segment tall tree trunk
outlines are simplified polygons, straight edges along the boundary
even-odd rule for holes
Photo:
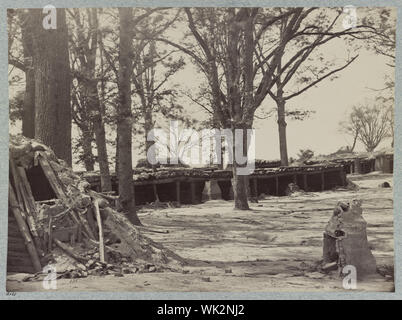
[[[103,40],[99,34],[99,28],[98,23],[97,8],[92,8],[90,11],[92,25],[91,36],[92,36],[90,53],[89,74],[91,74],[88,84],[90,86],[89,90],[89,103],[92,113],[92,118],[97,149],[97,158],[99,166],[101,182],[101,191],[111,191],[112,189],[108,157],[106,145],[106,139],[105,128],[103,119],[104,111],[104,107],[103,103],[104,99],[104,87],[105,85],[102,77],[101,87],[102,103],[100,100],[98,93],[98,81],[96,78],[95,65],[98,42]],[[101,52],[101,69],[102,73],[101,75],[103,78],[103,56]]]
[[[68,36],[65,12],[65,9],[57,8],[57,25],[56,29],[43,29],[43,20],[44,16],[41,9],[29,9],[29,14],[32,14],[33,22],[33,62],[35,77],[35,138],[40,140],[54,151],[57,157],[63,159],[70,167],[72,163],[71,138],[71,113],[70,90],[70,76],[68,42]]]
[[[97,159],[99,166],[101,181],[101,191],[112,191],[111,181],[108,158],[107,150],[106,145],[106,137],[104,124],[102,116],[102,109],[98,94],[97,81],[89,78],[88,89],[88,99],[89,105],[91,109],[91,118],[93,125],[97,150]]]
[[[353,152],[356,145],[359,133],[358,130],[355,134],[352,146],[350,151]]]
[[[148,138],[148,134],[153,128],[153,121],[152,110],[152,106],[146,106],[143,111],[144,115],[144,122],[145,148],[145,152],[146,156],[148,156],[148,152],[154,142],[152,141],[148,141],[147,136]],[[157,156],[155,155],[150,155],[153,156]]]
[[[81,127],[82,134],[81,141],[83,151],[83,155],[84,159],[83,159],[86,170],[87,171],[94,171],[94,162],[95,164],[94,156],[92,150],[92,135],[90,129],[91,128],[87,128]]]
[[[118,147],[118,171],[119,193],[120,203],[123,210],[128,216],[129,220],[134,224],[141,224],[135,210],[135,201],[133,181],[132,158],[132,123],[131,100],[131,87],[132,57],[132,29],[131,22],[133,19],[132,12],[132,8],[119,8],[120,28],[119,59],[119,99],[117,121]]]
[[[118,149],[119,134],[116,128],[116,132],[115,147],[115,174],[117,177],[119,170],[119,147]],[[117,128],[117,123],[116,126]]]
[[[104,124],[102,118],[99,113],[94,119],[94,125],[95,135],[97,150],[98,155],[97,155],[100,172],[101,180],[101,191],[111,191],[112,189],[108,157],[106,146],[106,137]]]
[[[278,127],[279,139],[280,155],[281,165],[283,166],[287,166],[289,165],[288,158],[287,143],[286,130],[287,122],[286,124],[285,109],[285,101],[282,99],[278,99],[277,104],[277,109],[278,121],[277,119]]]
[[[29,138],[34,138],[35,134],[35,78],[34,71],[30,66],[25,73],[26,81],[24,97],[23,111],[22,124],[22,134]]]
[[[23,108],[22,123],[22,134],[29,138],[34,138],[35,132],[35,127],[34,129],[35,121],[35,76],[33,67],[32,62],[33,48],[32,27],[33,18],[30,14],[26,13],[22,10],[18,10],[19,18],[21,22],[21,37],[23,49],[25,70],[25,88]]]
[[[245,165],[239,165],[236,160],[236,148],[242,148],[243,152],[243,156],[247,156],[247,129],[243,129],[243,136],[242,141],[236,141],[236,136],[234,132],[233,133],[233,188],[235,205],[235,209],[245,210],[249,209],[248,201],[249,189],[249,182],[248,175],[239,175],[237,170],[241,167],[245,167]]]

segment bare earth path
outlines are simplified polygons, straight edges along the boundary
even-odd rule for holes
[[[173,251],[190,260],[190,265],[185,267],[183,273],[173,272],[138,274],[132,274],[119,278],[113,276],[93,277],[71,280],[66,279],[58,280],[58,291],[213,291],[236,292],[277,291],[343,291],[342,280],[335,272],[327,275],[312,271],[309,267],[322,258],[322,239],[323,231],[336,203],[341,200],[363,199],[363,215],[368,224],[368,238],[378,265],[393,265],[393,188],[378,188],[379,184],[387,180],[393,186],[392,175],[375,173],[365,175],[356,175],[348,177],[361,187],[356,191],[344,190],[330,191],[285,197],[271,197],[251,205],[251,211],[233,211],[233,202],[219,201],[210,201],[200,205],[156,210],[142,209],[139,215],[144,224],[160,229],[168,230],[170,233],[146,233],[154,240],[160,242]],[[394,282],[379,275],[357,283],[357,290],[368,291],[393,291]],[[44,291],[41,282],[22,282],[23,274],[9,274],[7,284],[7,291]]]

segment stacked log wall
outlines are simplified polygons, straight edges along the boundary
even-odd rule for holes
[[[35,273],[34,267],[32,261],[25,245],[24,239],[21,234],[16,221],[13,215],[9,209],[8,218],[8,237],[7,260],[7,272],[30,273]]]

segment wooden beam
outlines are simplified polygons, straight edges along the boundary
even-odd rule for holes
[[[51,166],[45,157],[40,154],[38,157],[39,163],[42,168],[43,171],[53,190],[57,198],[64,200],[66,200],[66,195],[54,172]]]
[[[20,207],[17,201],[14,191],[9,181],[9,203],[14,216],[21,234],[24,240],[26,247],[31,259],[35,272],[41,272],[42,269],[38,253],[35,246],[27,225],[21,213]]]
[[[104,241],[102,223],[100,213],[98,200],[94,200],[93,203],[94,208],[98,227],[99,239],[99,252],[100,262],[105,262],[105,256]]]

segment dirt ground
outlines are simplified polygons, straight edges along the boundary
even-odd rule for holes
[[[128,274],[123,277],[107,276],[90,276],[86,278],[57,280],[57,291],[117,291],[121,292],[134,291],[183,291],[258,292],[301,291],[305,292],[320,291],[344,291],[341,278],[336,271],[325,275],[310,268],[322,258],[322,243],[323,231],[337,202],[341,200],[361,199],[364,217],[368,224],[367,234],[370,245],[378,266],[384,265],[393,266],[394,247],[393,234],[393,187],[392,175],[375,172],[364,175],[353,175],[347,176],[361,188],[356,191],[342,189],[338,190],[283,197],[270,197],[251,205],[251,211],[233,211],[233,202],[221,201],[209,201],[200,205],[155,210],[143,209],[139,212],[140,218],[145,225],[168,231],[169,233],[145,233],[151,238],[162,243],[167,247],[190,261],[190,265],[185,267],[182,272],[163,272],[140,274]],[[357,291],[394,291],[394,281],[379,274],[357,282]],[[7,291],[45,291],[41,282],[22,282],[23,274],[9,274],[7,278]],[[385,181],[389,182],[392,188],[380,188],[379,184]]]

